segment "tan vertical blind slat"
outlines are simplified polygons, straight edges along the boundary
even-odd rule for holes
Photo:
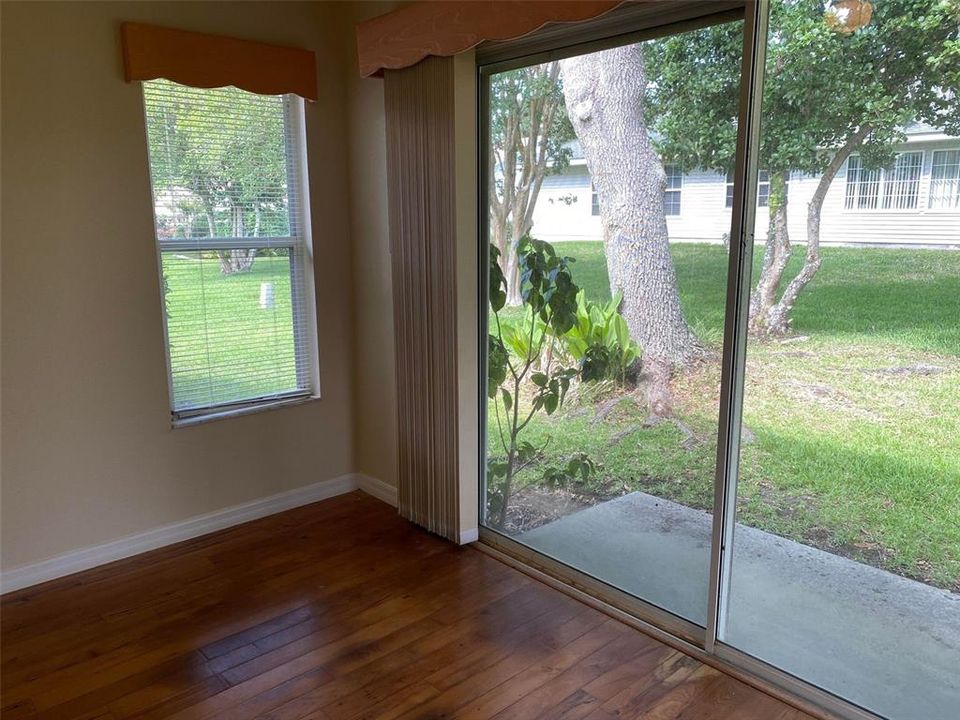
[[[406,69],[386,71],[384,80],[387,139],[387,162],[394,305],[398,416],[398,505],[400,514],[432,532],[456,541],[459,535],[456,336],[456,273],[454,167],[454,76],[452,59],[432,57]]]

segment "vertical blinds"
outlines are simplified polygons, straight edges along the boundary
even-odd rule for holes
[[[403,517],[456,542],[460,535],[457,356],[454,135],[454,75],[452,58],[430,57],[411,67],[385,72],[384,87],[397,387],[398,434],[398,510]]]
[[[313,339],[309,329],[306,273],[310,271],[301,212],[300,122],[301,101],[293,95],[271,96],[257,95],[234,88],[203,89],[187,87],[162,79],[143,84],[157,241],[162,281],[172,409],[176,418],[313,393]]]

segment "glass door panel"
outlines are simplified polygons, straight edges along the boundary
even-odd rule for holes
[[[921,8],[905,7],[900,15],[880,4],[866,29],[825,35],[808,73],[786,75],[770,70],[801,62],[794,43],[804,27],[822,33],[820,15],[804,16],[802,3],[773,3],[760,142],[760,196],[765,221],[755,251],[739,465],[729,570],[718,635],[720,642],[881,716],[897,720],[954,720],[960,716],[960,307],[960,253],[948,248],[933,209],[951,189],[937,163],[947,164],[960,139],[923,140],[945,130],[911,122],[886,127],[886,135],[864,136],[862,107],[825,100],[857,69],[859,93],[881,93],[893,103],[909,103],[914,94],[936,104],[943,76],[901,58],[876,68],[869,59],[881,50],[892,58],[904,26],[929,38],[956,36],[956,22],[945,15],[921,17]],[[901,90],[885,83],[886,73],[905,73]],[[914,104],[917,114],[933,110]]]
[[[489,266],[485,492],[482,501],[484,526],[696,625],[707,625],[719,392],[731,214],[727,178],[734,165],[743,23],[739,21],[562,59],[498,68],[484,75],[486,97]],[[705,166],[693,162],[686,137],[673,129],[684,120],[679,98],[702,103],[706,91],[724,120],[717,152]],[[698,74],[686,79],[674,75],[666,59],[684,53],[697,54]],[[738,48],[735,58],[697,53],[716,35]]]

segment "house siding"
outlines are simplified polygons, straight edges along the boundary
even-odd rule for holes
[[[960,211],[928,208],[933,153],[937,150],[957,149],[960,145],[957,139],[941,139],[934,140],[915,139],[899,147],[897,151],[923,151],[923,161],[919,185],[918,208],[909,210],[849,209],[844,208],[847,168],[845,164],[831,185],[824,202],[821,218],[821,242],[827,244],[902,245],[960,247]],[[533,236],[547,241],[596,240],[602,238],[600,217],[591,214],[591,184],[586,165],[574,162],[562,172],[545,178],[534,214]],[[695,171],[684,176],[681,194],[681,211],[679,215],[666,217],[670,240],[719,243],[730,229],[731,209],[725,206],[726,176],[710,171]],[[794,173],[790,180],[788,191],[788,227],[792,242],[806,243],[806,208],[819,182],[819,176],[807,176]],[[766,239],[769,218],[767,208],[758,207],[754,235],[759,239]]]

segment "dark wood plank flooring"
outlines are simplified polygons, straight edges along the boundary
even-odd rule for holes
[[[334,720],[357,718],[547,718],[721,720],[806,720],[810,717],[470,548],[456,548],[400,520],[392,508],[361,493],[352,493],[2,597],[2,719],[7,720],[205,719]]]

